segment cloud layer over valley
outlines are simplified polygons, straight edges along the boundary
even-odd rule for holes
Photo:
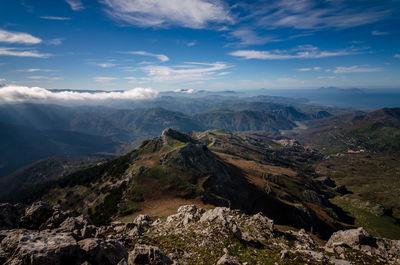
[[[157,97],[158,92],[150,88],[135,88],[130,90],[122,91],[101,92],[95,91],[91,92],[65,91],[56,91],[38,87],[31,87],[21,86],[9,85],[0,88],[0,102],[19,102],[42,101],[54,100],[55,101],[72,101],[95,100],[131,100],[148,99]]]

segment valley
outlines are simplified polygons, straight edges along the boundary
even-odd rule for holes
[[[238,110],[213,108],[193,115],[160,108],[138,109],[107,109],[107,115],[94,107],[86,107],[77,111],[71,108],[53,105],[29,105],[13,106],[20,111],[3,110],[3,121],[20,127],[17,113],[33,113],[32,108],[38,113],[23,123],[28,124],[34,120],[34,130],[43,132],[55,126],[68,134],[57,134],[60,143],[69,138],[69,134],[95,133],[94,142],[100,152],[93,151],[72,153],[56,150],[54,154],[60,153],[65,156],[46,157],[47,153],[40,154],[44,157],[0,179],[2,201],[29,205],[38,201],[43,201],[66,212],[76,215],[85,214],[97,228],[119,222],[128,224],[144,215],[163,220],[174,213],[183,205],[192,205],[209,211],[217,207],[226,207],[250,216],[260,213],[273,220],[276,227],[282,231],[304,231],[322,242],[328,241],[334,232],[362,227],[372,236],[400,240],[400,206],[395,195],[399,192],[399,147],[400,118],[398,109],[385,109],[368,112],[355,111],[344,115],[341,109],[330,108],[331,114],[320,107],[311,105],[299,107],[247,100],[244,105],[264,108],[270,106],[272,110]],[[146,243],[160,246],[164,252],[174,251],[165,243],[172,239],[157,236]],[[269,256],[256,258],[268,263],[275,250]],[[43,144],[44,140],[31,138],[30,141]],[[235,256],[251,260],[251,258],[235,252]],[[96,139],[107,139],[108,145]],[[301,259],[305,257],[296,252],[295,256]],[[82,144],[73,140],[81,149]]]

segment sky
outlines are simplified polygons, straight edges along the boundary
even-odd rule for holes
[[[361,0],[273,0],[263,1],[187,0],[1,0],[0,5],[0,83],[9,88],[0,92],[0,97],[18,93],[35,92],[46,98],[49,89],[118,90],[128,90],[133,95],[144,93],[151,96],[154,92],[170,90],[238,90],[314,88],[332,86],[343,88],[400,88],[400,0],[365,1]]]

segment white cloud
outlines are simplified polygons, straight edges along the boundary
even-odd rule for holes
[[[26,57],[43,58],[47,58],[51,56],[51,54],[41,53],[35,50],[20,49],[14,48],[0,47],[0,56],[2,55],[7,56]]]
[[[381,36],[388,35],[391,33],[387,32],[383,32],[376,30],[375,30],[370,33],[375,36]]]
[[[195,39],[194,41],[188,42],[185,44],[189,47],[191,47],[196,45],[197,43],[197,42]]]
[[[31,68],[27,69],[15,70],[18,72],[28,72],[30,73],[37,72],[41,71],[39,72],[53,72],[56,70],[48,69],[44,69],[34,68]]]
[[[64,39],[62,38],[53,38],[55,39],[51,39],[45,42],[48,44],[53,45],[58,45],[62,44],[62,43]]]
[[[250,16],[256,20],[256,24],[260,27],[266,26],[271,28],[286,27],[301,29],[308,29],[319,30],[329,28],[342,29],[356,27],[376,22],[385,18],[392,12],[391,8],[392,4],[387,1],[383,1],[377,2],[372,5],[367,1],[327,1],[307,0],[270,0],[267,5],[264,1],[258,1],[247,6],[250,12]]]
[[[42,80],[53,81],[60,80],[60,78],[58,77],[52,77],[37,75],[33,75],[35,76],[27,76],[27,78],[35,80]]]
[[[43,41],[39,38],[32,36],[31,34],[18,32],[13,32],[2,30],[0,28],[0,42],[12,43],[27,44],[37,44],[42,42]]]
[[[230,74],[232,72],[225,71],[227,72],[222,72],[215,74],[218,76],[222,76]]]
[[[41,16],[40,18],[48,20],[55,20],[62,21],[71,20],[71,18],[70,17],[66,17],[52,16]]]
[[[337,79],[337,76],[320,76],[316,78],[319,79],[327,79],[332,80]]]
[[[277,41],[270,37],[264,37],[258,36],[256,32],[250,29],[249,29],[241,28],[243,29],[238,29],[231,32],[230,35],[235,38],[240,40],[240,45],[245,45],[243,46],[250,45],[260,45],[264,44],[268,42]]]
[[[356,66],[352,66],[350,67],[336,67],[336,69],[332,72],[336,74],[357,73],[362,73],[379,72],[384,70],[381,68],[373,68]]]
[[[152,78],[144,77],[126,77],[123,79],[129,80],[129,82],[127,83],[134,84],[141,84],[145,83],[152,80],[150,79]]]
[[[149,56],[154,57],[163,62],[169,61],[169,59],[166,55],[160,54],[155,54],[144,51],[129,51],[124,53],[136,55]]]
[[[302,80],[299,80],[294,78],[288,77],[286,78],[278,78],[277,80],[281,82],[288,83],[303,83],[306,81]]]
[[[177,89],[173,91],[176,93],[181,93],[188,94],[192,94],[197,92],[197,90],[193,89]]]
[[[103,68],[108,68],[116,66],[116,64],[110,63],[99,63],[97,64],[96,65]]]
[[[95,77],[94,80],[96,82],[103,83],[107,83],[115,80],[118,78],[110,77]]]
[[[205,63],[189,62],[184,65],[177,66],[173,67],[163,66],[154,66],[152,65],[143,67],[142,70],[146,72],[147,76],[156,82],[174,81],[178,82],[187,81],[191,81],[208,80],[216,78],[221,71],[231,67],[226,64],[221,62],[211,63]]]
[[[118,20],[134,25],[146,27],[157,27],[178,26],[193,28],[204,28],[211,23],[232,22],[233,20],[228,10],[220,0],[150,0],[101,0],[106,7],[106,12],[112,17]]]
[[[319,67],[312,67],[310,68],[300,68],[296,70],[303,72],[312,71],[318,71],[322,69]]]
[[[396,58],[400,58],[400,54],[396,54],[392,57]]]
[[[300,46],[295,49],[282,51],[284,50],[263,51],[251,50],[241,50],[235,51],[230,53],[230,55],[240,57],[247,59],[275,60],[294,59],[310,59],[330,57],[336,56],[340,56],[354,54],[354,51],[343,50],[335,51],[322,51],[318,48],[310,45]]]
[[[121,92],[92,92],[94,93],[71,91],[52,91],[39,87],[31,87],[10,85],[0,88],[0,101],[7,102],[41,101],[55,100],[66,101],[98,100],[132,100],[153,98],[157,96],[158,92],[150,88],[136,88]]]
[[[73,11],[79,11],[84,9],[84,7],[81,0],[65,0],[69,5]]]

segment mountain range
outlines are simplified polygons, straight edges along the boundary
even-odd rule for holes
[[[275,133],[295,127],[294,120],[311,119],[322,116],[330,116],[328,112],[320,111],[310,114],[305,114],[290,106],[261,102],[243,102],[240,104],[255,104],[256,108],[270,106],[270,110],[250,110],[242,111],[220,110],[215,109],[193,115],[159,108],[135,109],[114,109],[97,106],[85,107],[72,107],[56,105],[24,104],[9,104],[0,106],[0,131],[2,135],[0,145],[4,152],[0,159],[0,177],[5,176],[22,167],[37,160],[56,155],[77,156],[83,156],[99,152],[121,154],[117,151],[122,147],[126,151],[126,144],[132,142],[159,135],[165,127],[170,127],[184,132],[193,131],[201,131],[209,129],[223,129],[229,131],[238,131],[263,130]]]

